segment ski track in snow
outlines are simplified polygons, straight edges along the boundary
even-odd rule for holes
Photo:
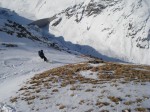
[[[14,58],[10,58],[12,59],[5,60],[4,63],[5,66],[12,68],[18,67],[24,64],[24,61],[28,61],[29,59],[24,58],[26,59]]]

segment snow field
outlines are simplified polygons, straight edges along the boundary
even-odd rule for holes
[[[24,38],[19,39],[2,33],[1,35],[0,42],[0,57],[1,55],[0,62],[0,87],[2,91],[0,93],[0,102],[4,104],[6,103],[6,99],[7,101],[10,97],[11,96],[16,94],[16,93],[23,83],[24,83],[29,79],[35,75],[35,74],[43,72],[50,69],[68,64],[73,63],[77,63],[85,60],[85,59],[75,55],[70,54],[53,49],[49,47],[48,48],[46,44],[40,44],[40,42],[34,41]],[[47,63],[38,56],[38,50],[40,50],[43,49],[46,57],[47,57],[50,62],[51,63]],[[18,45],[15,47],[6,47],[7,45]]]
[[[150,93],[148,89],[150,85],[149,80],[150,80],[149,75],[148,66],[143,67],[138,65],[126,65],[111,63],[107,63],[100,61],[100,64],[83,63],[79,64],[71,64],[64,66],[52,69],[40,74],[36,75],[26,82],[20,89],[17,94],[10,99],[10,104],[14,104],[17,110],[22,111],[26,110],[26,112],[37,111],[41,112],[43,111],[47,112],[51,111],[56,112],[60,112],[65,111],[70,112],[99,112],[97,111],[104,112],[109,112],[116,111],[120,112],[123,110],[130,110],[133,112],[139,112],[140,109],[143,112],[147,112],[149,107],[150,97]],[[145,72],[145,77],[141,77],[139,76]],[[113,73],[113,68],[117,69]],[[128,75],[132,72],[132,76]],[[141,71],[140,68],[144,68]],[[97,75],[97,78],[94,77]]]
[[[32,40],[26,38],[17,38],[17,33],[23,32],[22,27],[34,35],[30,39],[35,36],[42,39],[43,33],[41,29],[35,28],[38,32],[35,31],[31,28],[20,24],[25,24],[37,19],[50,17],[71,6],[77,5],[83,2],[85,6],[89,4],[90,0],[83,1],[79,0],[57,0],[53,1],[49,0],[22,0],[24,1],[16,0],[0,0],[0,7],[5,7],[14,10],[25,18],[19,16],[13,11],[4,12],[4,11],[0,9],[0,83],[0,111],[11,112],[21,111],[26,112],[36,111],[43,112],[60,112],[64,111],[69,112],[120,112],[124,110],[130,110],[133,112],[148,112],[150,105],[150,93],[149,89],[150,83],[150,67],[143,65],[135,65],[119,63],[113,63],[105,62],[101,60],[92,62],[92,61],[87,62],[87,57],[71,54],[53,49],[43,42]],[[149,8],[150,4],[149,0],[117,0],[113,1],[108,1],[110,4],[103,1],[99,3],[108,7],[102,10],[101,14],[88,16],[81,14],[83,8],[77,10],[71,9],[65,13],[59,15],[62,20],[57,26],[51,26],[53,23],[49,25],[49,31],[56,36],[63,36],[65,40],[84,45],[90,45],[98,51],[103,54],[131,62],[143,64],[149,64],[150,62],[149,36],[150,12]],[[38,55],[38,51],[43,49],[46,57],[49,59],[49,63],[44,62]],[[68,18],[65,14],[71,12],[70,10],[74,10],[72,17]],[[21,23],[12,28],[14,24],[6,19]],[[79,23],[75,22],[76,18],[83,18]],[[7,34],[7,31],[13,31],[13,35]],[[95,3],[100,1],[98,0],[94,0]],[[62,45],[67,43],[61,43]],[[56,20],[53,21],[55,24]]]

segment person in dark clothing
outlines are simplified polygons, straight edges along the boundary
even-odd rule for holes
[[[43,52],[43,50],[39,50],[41,51],[38,51],[39,56],[43,59],[44,59],[44,61],[48,62],[48,60],[45,56]]]

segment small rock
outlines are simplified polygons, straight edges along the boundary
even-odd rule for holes
[[[126,110],[122,110],[122,112],[131,112],[131,110],[129,109],[124,109]]]

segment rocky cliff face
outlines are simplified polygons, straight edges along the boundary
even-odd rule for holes
[[[131,7],[126,7],[127,5],[123,0],[114,1],[114,0],[107,1],[103,0],[103,1],[96,2],[93,0],[91,0],[88,4],[84,4],[84,2],[83,2],[80,4],[69,7],[57,15],[59,15],[62,17],[62,18],[61,18],[53,24],[52,25],[52,26],[56,26],[63,20],[61,19],[65,16],[65,19],[69,19],[68,20],[73,17],[74,17],[74,21],[77,23],[83,22],[81,21],[85,18],[90,18],[90,16],[94,19],[98,16],[102,15],[101,14],[101,13],[105,15],[103,11],[103,10],[108,12],[108,9],[113,8],[109,14],[107,14],[107,18],[114,23],[109,23],[111,24],[110,28],[104,28],[100,33],[105,31],[109,31],[109,32],[107,36],[109,37],[116,32],[117,32],[115,28],[112,28],[112,26],[115,26],[120,24],[124,25],[125,30],[127,31],[125,37],[132,38],[130,39],[135,40],[136,44],[135,43],[136,47],[138,47],[144,49],[149,49],[150,30],[146,27],[149,27],[150,26],[149,21],[150,14],[149,14],[148,10],[141,10],[145,8],[144,4],[147,5],[141,0],[140,0],[136,2],[130,3],[132,5],[129,5]],[[110,16],[114,16],[112,15],[116,16],[114,18],[117,18],[116,21],[113,21],[113,18]],[[119,13],[119,12],[123,14],[117,16],[115,13]],[[88,27],[87,25],[87,30],[91,30],[90,29],[91,26]],[[97,24],[101,25],[101,21],[97,22]],[[146,35],[138,35],[140,32]],[[128,22],[122,24],[123,20]],[[137,36],[139,36],[135,39],[133,39]],[[145,32],[146,28],[148,30]],[[140,25],[136,24],[139,23]],[[120,7],[117,6],[121,5],[120,6]],[[143,15],[144,17],[141,16]],[[122,35],[124,34],[119,34]],[[105,22],[104,24],[106,24]],[[130,13],[127,13],[128,12]]]

